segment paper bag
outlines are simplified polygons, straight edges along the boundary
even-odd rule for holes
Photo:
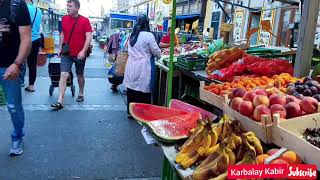
[[[118,52],[118,53],[115,63],[116,68],[115,73],[116,75],[123,76],[125,71],[125,69],[128,57],[128,53],[126,52]]]

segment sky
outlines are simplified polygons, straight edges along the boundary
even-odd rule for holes
[[[104,7],[105,13],[109,11],[108,10],[112,8],[112,0],[80,0],[81,7],[80,10],[80,14],[86,16],[86,17],[93,16],[100,16],[101,12],[101,7]],[[55,0],[58,7],[60,9],[66,8],[66,1],[68,0]]]

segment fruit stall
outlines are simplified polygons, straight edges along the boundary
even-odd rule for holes
[[[134,103],[130,104],[130,112],[135,119],[143,125],[160,146],[164,152],[163,172],[162,179],[178,179],[211,180],[227,179],[228,166],[232,165],[253,164],[315,164],[320,171],[320,74],[316,71],[312,71],[311,65],[313,40],[315,32],[314,19],[317,9],[311,7],[319,7],[319,2],[304,0],[302,15],[299,43],[296,53],[292,51],[284,52],[267,49],[229,47],[222,42],[205,43],[201,42],[186,44],[177,47],[173,46],[174,33],[171,33],[171,48],[162,50],[165,57],[157,65],[166,71],[164,101],[158,105]],[[221,110],[220,114],[202,106],[198,107],[184,102],[184,95],[193,93],[195,99]],[[172,21],[171,27],[175,27],[175,0],[173,0]],[[172,98],[176,89],[178,89],[178,100]],[[191,80],[195,82],[192,88],[188,87]],[[173,82],[173,77],[178,77],[178,83]]]

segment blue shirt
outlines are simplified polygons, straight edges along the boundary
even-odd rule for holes
[[[34,41],[40,38],[41,37],[40,34],[40,27],[42,19],[42,14],[41,10],[34,5],[32,4],[27,4],[30,16],[31,22],[32,24],[33,20],[34,20],[34,23],[32,27],[32,41]],[[37,10],[37,15],[36,12],[36,8]],[[35,16],[36,14],[36,18]],[[34,19],[35,18],[35,21]]]

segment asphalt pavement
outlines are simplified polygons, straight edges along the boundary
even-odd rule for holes
[[[75,100],[78,93],[77,78],[73,79],[76,86],[76,96],[72,97],[69,87],[67,90],[65,102],[65,108],[59,111],[53,111],[49,105],[57,100],[58,92],[57,87],[52,96],[49,96],[49,86],[51,82],[49,76],[47,66],[38,68],[38,76],[34,93],[25,92],[22,87],[23,101],[26,116],[25,127],[26,134],[25,139],[25,150],[24,154],[18,157],[9,157],[8,152],[10,145],[10,133],[12,129],[12,123],[5,106],[0,106],[0,180],[22,180],[55,179],[59,180],[78,179],[107,179],[158,180],[161,174],[163,155],[159,147],[152,145],[147,145],[141,133],[141,127],[136,121],[127,119],[126,106],[120,93],[113,93],[110,89],[111,86],[106,78],[108,70],[105,66],[105,59],[103,56],[103,51],[95,44],[92,55],[88,58],[85,73],[86,78],[85,99],[84,103],[77,103]],[[26,83],[29,81],[26,76]]]

